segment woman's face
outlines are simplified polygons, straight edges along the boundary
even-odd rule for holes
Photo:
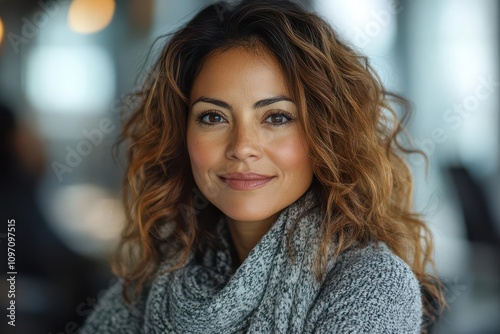
[[[205,62],[192,87],[187,128],[187,145],[195,183],[208,200],[230,218],[237,221],[261,221],[272,217],[276,218],[280,211],[291,204],[304,194],[312,182],[313,175],[312,164],[308,156],[308,149],[299,123],[297,107],[292,100],[279,65],[275,58],[264,52],[237,47],[214,55]],[[241,175],[250,172],[260,175]]]

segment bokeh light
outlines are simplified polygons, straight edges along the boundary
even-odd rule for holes
[[[74,0],[70,6],[68,17],[68,24],[73,31],[84,34],[91,34],[102,30],[108,26],[112,19],[115,9],[115,2],[112,0]]]
[[[4,31],[3,22],[1,16],[0,19],[0,46],[2,43]]]

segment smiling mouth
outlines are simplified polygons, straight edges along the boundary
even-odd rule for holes
[[[219,177],[223,183],[224,183],[229,187],[235,190],[251,190],[256,189],[262,187],[271,181],[274,177],[275,176],[257,179],[235,179],[225,178],[221,176],[219,176]]]

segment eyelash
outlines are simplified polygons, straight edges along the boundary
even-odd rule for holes
[[[288,121],[281,123],[267,123],[271,125],[271,126],[278,127],[285,125],[289,123],[295,119],[290,113],[283,111],[277,111],[279,112],[274,112],[270,114],[265,118],[267,119],[273,116],[281,116],[285,117]],[[222,114],[218,112],[213,110],[214,111],[205,111],[196,116],[196,121],[197,123],[203,126],[214,126],[219,123],[223,123],[222,122],[210,123],[208,123],[202,120],[205,116],[214,114],[224,118]]]

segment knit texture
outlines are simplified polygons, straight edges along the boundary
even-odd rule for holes
[[[207,249],[204,257],[198,263],[192,254],[188,263],[176,272],[159,274],[137,303],[131,306],[123,302],[120,295],[122,283],[118,282],[99,300],[96,307],[84,324],[81,334],[128,333],[374,333],[420,333],[422,314],[421,293],[419,283],[409,266],[402,260],[391,252],[385,244],[373,242],[364,247],[351,247],[334,260],[332,256],[327,264],[327,272],[320,284],[316,281],[312,267],[319,243],[320,210],[317,206],[300,219],[292,238],[292,244],[296,252],[296,261],[290,261],[286,249],[286,233],[301,213],[315,202],[312,192],[308,191],[305,195],[282,211],[274,224],[253,249],[237,270],[233,270],[229,239],[230,235],[224,216],[216,223],[217,232],[224,247],[220,250]],[[169,262],[159,267],[160,272]]]

